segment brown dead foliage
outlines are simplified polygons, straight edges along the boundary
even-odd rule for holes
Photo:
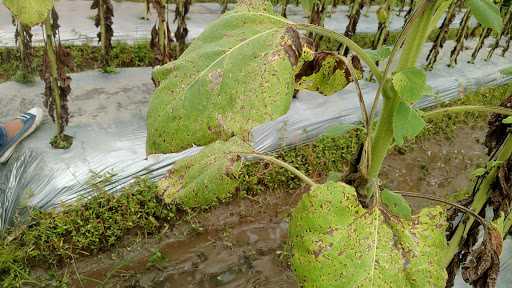
[[[500,262],[499,257],[502,251],[503,241],[501,233],[492,228],[485,232],[485,236],[482,242],[478,243],[472,248],[463,265],[462,266],[462,276],[465,282],[469,283],[476,288],[492,288],[496,287],[496,284],[500,266]]]
[[[151,33],[151,37],[150,46],[154,53],[155,57],[155,65],[161,65],[170,62],[173,58],[170,47],[174,41],[171,35],[171,31],[168,23],[166,14],[167,10],[167,7],[165,3],[159,0],[146,0],[146,8],[149,12],[149,7],[152,6],[157,13],[159,21],[153,27]],[[165,39],[160,39],[162,34],[164,35]],[[162,33],[161,29],[166,29]]]
[[[97,13],[95,17],[95,26],[101,30],[97,34],[98,39],[98,43],[101,43],[103,51],[102,60],[102,64],[104,68],[110,66],[110,57],[112,49],[112,38],[114,33],[113,30],[113,21],[114,13],[112,4],[111,0],[94,0],[91,6],[91,9],[97,9]],[[104,44],[103,41],[101,27],[102,17],[105,25],[104,29],[105,29]]]
[[[177,21],[177,27],[175,33],[175,37],[178,44],[178,48],[177,55],[181,55],[185,49],[186,45],[186,38],[188,34],[188,30],[186,22],[186,17],[189,12],[192,1],[190,0],[178,0],[176,5],[175,12],[175,17],[173,21],[175,24]]]
[[[59,133],[63,133],[66,126],[68,125],[70,116],[69,112],[68,101],[69,95],[71,91],[71,86],[70,86],[72,78],[66,74],[68,69],[74,69],[74,63],[70,51],[63,47],[59,40],[57,45],[54,43],[57,68],[57,79],[52,79],[52,76],[50,60],[48,53],[54,52],[52,51],[45,50],[41,74],[41,78],[45,84],[44,95],[44,105],[48,110],[48,112],[54,123],[56,119],[56,100],[52,94],[54,82],[58,87],[60,102],[60,117],[61,121],[59,129]],[[52,18],[52,29],[58,29],[58,18],[55,11],[52,14],[56,16]],[[57,35],[57,30],[52,30],[52,35]]]

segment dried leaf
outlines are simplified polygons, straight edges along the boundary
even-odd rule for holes
[[[462,266],[462,276],[465,282],[470,283],[473,287],[480,288],[492,288],[496,287],[496,283],[500,267],[500,261],[499,257],[502,251],[503,241],[503,236],[496,229],[489,229],[485,234],[483,241],[477,243],[477,245],[471,249],[470,253],[466,260]]]

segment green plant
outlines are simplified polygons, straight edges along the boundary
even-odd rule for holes
[[[151,255],[148,260],[148,267],[154,266],[158,266],[159,265],[166,260],[166,257],[159,251],[161,250],[155,250]]]
[[[434,27],[452,1],[428,0],[417,3],[388,57],[385,69],[381,72],[375,64],[377,53],[368,53],[347,37],[316,25],[306,24],[296,24],[274,15],[259,4],[249,2],[249,8],[239,8],[219,20],[218,25],[240,16],[257,18],[259,23],[269,23],[268,27],[261,26],[245,39],[253,40],[262,35],[275,33],[283,39],[280,45],[288,54],[291,67],[309,59],[307,49],[299,50],[303,46],[298,38],[289,33],[292,28],[335,40],[365,63],[380,85],[371,110],[367,112],[360,88],[358,92],[363,122],[367,136],[355,162],[345,180],[351,187],[344,184],[317,184],[290,165],[269,157],[255,154],[242,154],[242,157],[256,157],[282,166],[311,186],[312,190],[301,202],[292,215],[290,226],[291,243],[293,252],[292,263],[302,284],[309,287],[339,286],[360,284],[367,287],[400,284],[416,287],[444,285],[447,277],[445,269],[457,251],[451,251],[452,247],[457,247],[465,237],[445,239],[443,231],[446,223],[446,213],[445,209],[423,210],[410,221],[408,203],[400,194],[410,197],[422,197],[413,193],[396,191],[382,191],[379,177],[383,161],[392,146],[403,144],[405,140],[417,137],[426,125],[423,118],[446,112],[485,111],[511,115],[511,109],[491,107],[465,106],[453,107],[431,111],[423,115],[412,106],[430,89],[426,83],[426,73],[416,65],[425,43]],[[219,62],[224,63],[224,70],[233,68],[225,64],[231,55],[237,53],[249,53],[250,48],[263,43],[254,41],[250,47],[243,47],[244,42],[211,59],[213,64],[205,65],[206,69],[186,75],[200,75],[193,79],[202,80],[186,97],[176,94],[172,86],[164,87],[158,93],[172,94],[190,101],[193,94],[212,85],[212,81],[216,79],[213,67]],[[502,25],[499,10],[489,0],[473,0],[467,2],[484,29],[502,30]],[[487,223],[477,214],[488,197],[480,193],[474,200],[476,213],[463,207],[433,197],[429,199],[456,207],[478,220],[486,232],[485,243],[504,237],[497,225]],[[334,56],[347,66],[346,75],[351,75],[358,89],[356,71],[345,56],[347,52]],[[177,63],[157,72],[156,78],[170,83],[168,76],[179,70]],[[235,119],[240,115],[228,109],[230,114],[221,121],[217,119],[217,125],[230,126],[224,119]],[[378,101],[383,101],[380,117],[376,119],[376,109]],[[179,184],[174,186],[172,193],[186,193]],[[175,110],[155,113],[159,115],[179,115]],[[188,170],[193,171],[204,164],[192,162]],[[510,157],[507,143],[500,157]],[[360,260],[358,269],[348,270],[356,259]],[[211,98],[215,93],[210,89],[201,94]],[[183,118],[176,121],[154,121],[161,123],[183,123]],[[295,70],[282,70],[278,73],[294,75]],[[232,134],[244,136],[243,130],[231,130]],[[182,106],[158,103],[158,107],[171,107]],[[205,39],[215,38],[207,30],[204,35]],[[265,61],[256,61],[252,65],[266,65]],[[347,278],[338,276],[344,271],[349,271]],[[275,49],[276,44],[266,42],[267,47]],[[325,78],[329,81],[340,82],[340,78]],[[227,109],[220,107],[214,110],[218,113]],[[298,53],[289,53],[288,48],[294,48]],[[243,113],[246,122],[253,118]],[[239,87],[247,87],[243,82],[237,81]],[[164,149],[151,142],[152,148]],[[491,253],[499,255],[500,251],[491,249]],[[350,247],[351,239],[359,244]],[[215,127],[213,123],[207,126],[210,131]],[[196,107],[191,106],[190,114],[195,112]],[[200,40],[195,48],[202,49]],[[289,47],[286,43],[298,43]],[[228,81],[221,84],[228,85],[232,82]],[[392,240],[394,245],[389,247]]]

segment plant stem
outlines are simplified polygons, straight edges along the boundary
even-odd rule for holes
[[[472,204],[470,209],[478,214],[484,206],[490,196],[492,185],[495,181],[500,167],[497,165],[491,169],[482,182],[473,198]],[[459,223],[455,232],[449,242],[444,261],[444,265],[448,266],[452,259],[457,253],[463,240],[465,239],[475,219],[466,217]],[[500,148],[494,161],[506,161],[512,156],[512,136],[509,134]],[[510,219],[506,222],[509,223]]]
[[[407,197],[425,199],[438,202],[449,205],[458,209],[470,215],[480,222],[483,225],[488,229],[489,223],[486,222],[484,218],[483,218],[475,212],[468,208],[458,204],[436,197],[428,195],[425,195],[417,193],[400,191],[393,191]]]
[[[371,154],[371,160],[368,173],[368,179],[374,179],[378,178],[381,167],[388,150],[393,141],[393,119],[395,111],[397,108],[400,101],[396,91],[393,86],[392,81],[388,79],[383,86],[382,92],[384,100],[383,107],[376,131],[373,136],[369,135],[372,139]]]
[[[371,152],[368,174],[368,183],[371,183],[365,190],[360,192],[364,193],[366,197],[371,197],[378,186],[378,178],[383,162],[388,151],[393,142],[393,120],[395,112],[400,102],[400,98],[393,86],[392,80],[386,78],[383,83],[381,82],[383,100],[383,107],[379,121],[374,135],[368,135],[370,142],[366,145]],[[418,7],[411,17],[410,22],[406,24],[406,33],[400,37],[405,38],[403,50],[397,69],[397,71],[411,67],[415,67],[429,33],[432,19],[434,14],[437,1],[424,0]],[[391,62],[397,50],[395,46],[388,62],[384,75],[386,76],[390,68]],[[370,112],[370,119],[372,119],[372,112]],[[412,35],[414,37],[406,37]]]
[[[445,17],[437,35],[427,56],[427,63],[426,70],[432,70],[437,60],[438,56],[444,45],[447,39],[447,35],[449,31],[451,25],[455,19],[456,15],[456,9],[459,4],[459,0],[453,0],[449,7]]]
[[[354,0],[354,3],[352,4],[350,13],[348,17],[349,17],[349,22],[346,27],[344,34],[344,36],[349,37],[347,38],[352,38],[356,31],[357,26],[364,3],[362,0]],[[344,45],[342,45],[337,49],[342,55],[346,56],[349,50],[346,49],[347,47],[345,43],[341,43]]]
[[[509,27],[512,20],[512,6],[510,6],[507,11],[504,18],[504,28],[499,34],[496,38],[486,58],[486,61],[490,60],[494,53],[497,48],[498,48],[502,38],[507,34],[507,28]]]
[[[55,103],[55,109],[54,113],[56,128],[56,136],[58,142],[62,140],[63,127],[62,123],[61,114],[61,102],[59,89],[58,82],[58,76],[56,54],[54,43],[53,31],[51,21],[51,16],[49,16],[44,23],[44,30],[46,38],[46,51],[50,68],[51,80],[51,87],[52,95],[54,99]]]
[[[449,66],[452,67],[456,65],[457,63],[457,59],[462,51],[463,50],[465,38],[468,32],[469,27],[469,21],[471,17],[471,9],[467,9],[463,17],[459,26],[459,29],[456,36],[455,45],[451,51],[450,56],[450,62]]]
[[[439,114],[449,113],[472,112],[478,112],[495,113],[507,115],[512,115],[512,109],[496,106],[480,106],[465,105],[461,106],[457,106],[442,108],[427,112],[426,112],[421,115],[425,118],[433,117]]]
[[[317,184],[312,180],[300,171],[287,163],[276,158],[270,156],[259,154],[240,154],[241,156],[252,157],[267,161],[275,164],[287,170],[302,180],[307,184],[312,187],[315,187]]]
[[[425,9],[424,11],[415,22],[409,34],[412,37],[407,37],[404,43],[404,48],[402,49],[402,53],[397,70],[400,70],[416,66],[416,63],[422,51],[423,46],[427,39],[430,32],[430,26],[432,18],[434,14],[435,1],[427,1],[425,4]]]
[[[100,25],[100,35],[102,50],[103,56],[102,54],[103,59],[102,62],[103,68],[106,68],[108,65],[109,67],[107,53],[106,33],[105,20],[104,1],[106,0],[99,0],[98,9],[99,9]]]

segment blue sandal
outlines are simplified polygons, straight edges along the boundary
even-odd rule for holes
[[[0,163],[6,163],[12,155],[17,145],[23,140],[36,130],[36,129],[41,123],[44,115],[42,110],[39,108],[34,108],[16,118],[23,122],[23,125],[19,132],[11,139],[7,139],[5,145],[0,146]],[[7,137],[6,135],[3,137]]]

